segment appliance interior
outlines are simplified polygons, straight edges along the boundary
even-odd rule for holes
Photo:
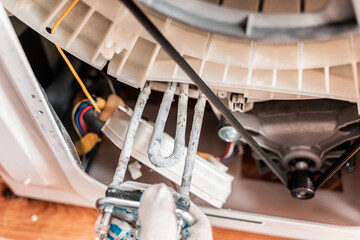
[[[170,155],[178,134],[178,114],[183,86],[189,86],[186,114],[185,145],[193,140],[199,144],[195,161],[190,197],[208,216],[213,225],[300,239],[321,239],[326,233],[329,239],[356,239],[360,234],[360,183],[359,154],[354,154],[343,163],[326,182],[317,189],[317,181],[356,144],[360,136],[359,121],[360,38],[358,22],[360,9],[358,1],[270,1],[194,1],[136,1],[139,5],[190,65],[201,77],[287,179],[290,183],[286,187],[263,160],[210,102],[206,103],[200,137],[194,140],[190,135],[201,92],[119,1],[107,1],[103,4],[88,0],[80,1],[59,26],[58,33],[52,36],[45,30],[53,25],[70,1],[14,0],[3,0],[0,19],[2,32],[0,56],[1,94],[6,112],[1,118],[3,134],[1,140],[4,157],[0,161],[0,174],[13,191],[22,196],[93,207],[97,199],[105,196],[105,190],[112,181],[126,137],[126,132],[137,105],[138,94],[150,83],[151,92],[138,127],[124,182],[133,181],[150,184],[164,183],[176,191],[182,188],[184,157],[174,166],[158,169],[149,158],[149,141],[159,122],[162,99],[174,85],[175,97],[170,99],[171,107],[163,125],[161,155]],[[79,156],[74,146],[80,139],[74,127],[74,106],[86,97],[55,48],[54,43],[68,51],[67,56],[91,94],[117,106],[104,122],[95,114],[84,113],[83,119],[88,133],[96,133],[101,139],[85,154]],[[318,23],[316,16],[323,16]],[[329,12],[333,18],[325,18]],[[340,5],[342,10],[334,11]]]

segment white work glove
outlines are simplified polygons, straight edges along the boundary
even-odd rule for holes
[[[212,230],[211,225],[208,219],[204,213],[193,203],[191,201],[189,212],[196,220],[195,224],[189,227],[186,227],[183,232],[183,239],[186,240],[212,240]]]
[[[141,223],[140,239],[145,240],[177,240],[177,218],[175,212],[176,207],[174,199],[168,188],[165,184],[158,184],[152,186],[146,190],[142,197],[139,212],[140,223]],[[184,229],[182,233],[183,235],[182,239],[191,240],[212,240],[212,234],[210,222],[206,216],[197,208],[195,204],[191,203],[189,212],[195,219],[195,224],[189,227]]]
[[[164,184],[156,184],[147,189],[142,196],[139,211],[139,217],[141,226],[139,231],[131,227],[128,223],[114,218],[111,223],[110,232],[108,236],[108,240],[135,240],[139,239],[144,240],[178,240],[177,231],[177,218],[175,212],[176,207],[174,199],[168,187]],[[211,226],[209,221],[205,214],[200,211],[195,204],[191,203],[189,212],[195,219],[195,224],[189,227],[186,227],[182,232],[182,240],[212,240],[212,235]]]

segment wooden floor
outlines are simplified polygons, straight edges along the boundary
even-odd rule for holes
[[[5,184],[0,183],[0,239],[43,240],[51,239],[52,240],[77,240],[94,239],[95,235],[93,227],[98,214],[97,210],[72,206],[35,200],[21,198],[14,196]],[[224,229],[214,227],[213,232],[214,240],[234,240],[238,239],[245,240],[273,240],[282,238],[255,234]]]

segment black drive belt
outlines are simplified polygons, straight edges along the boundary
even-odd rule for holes
[[[162,49],[166,51],[169,55],[179,66],[187,75],[193,82],[198,88],[216,108],[228,121],[237,131],[243,138],[252,149],[280,180],[288,187],[288,179],[285,174],[276,164],[264,151],[257,143],[253,138],[245,129],[241,124],[227,108],[223,104],[207,85],[199,76],[170,43],[132,0],[120,0],[137,19],[154,39],[161,45]]]

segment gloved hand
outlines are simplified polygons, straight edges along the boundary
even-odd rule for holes
[[[211,225],[208,219],[204,213],[193,203],[191,201],[189,212],[196,220],[195,224],[189,227],[186,227],[183,232],[183,239],[186,240],[212,240],[212,230]]]
[[[141,226],[139,230],[135,229],[125,222],[114,218],[111,223],[110,232],[107,239],[114,240],[126,240],[130,239],[155,240],[178,240],[177,225],[177,218],[175,212],[176,207],[174,199],[166,184],[156,184],[147,189],[142,196],[139,211],[139,217]],[[208,219],[195,204],[191,203],[189,211],[190,213],[196,220],[195,224],[189,227],[186,227],[182,232],[182,239],[187,240],[212,240],[212,232],[210,223]]]
[[[116,218],[112,218],[109,232],[107,236],[107,240],[139,240],[138,235],[138,230],[136,229],[125,221],[120,220]]]
[[[139,213],[139,216],[141,224],[140,239],[153,240],[177,240],[177,219],[175,213],[176,208],[174,199],[168,188],[165,184],[158,184],[152,186],[146,190],[142,197]],[[182,239],[191,240],[211,240],[212,238],[211,226],[209,221],[205,214],[200,211],[195,204],[191,203],[189,212],[196,220],[195,224],[184,229],[182,233]]]
[[[111,220],[110,228],[106,237],[107,240],[139,240],[138,235],[138,230],[131,225],[125,221],[113,217]],[[100,226],[101,216],[99,216],[96,221],[95,226],[95,232],[99,234]]]

